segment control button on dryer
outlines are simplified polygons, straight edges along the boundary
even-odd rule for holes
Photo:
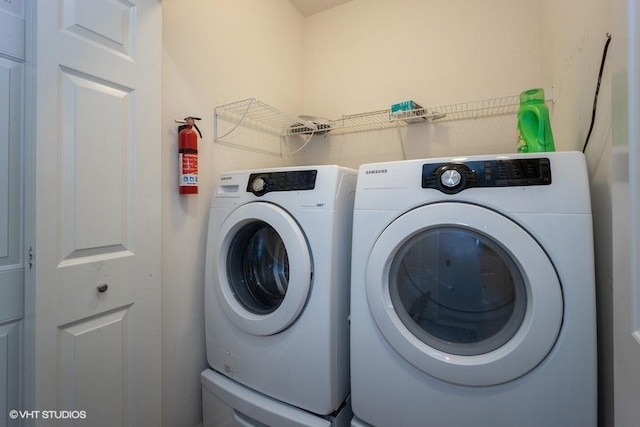
[[[443,185],[448,188],[453,188],[460,184],[462,177],[461,173],[455,169],[448,169],[443,171],[440,177],[440,180]]]
[[[264,194],[266,193],[268,189],[268,185],[264,178],[260,177],[256,177],[251,183],[250,186],[252,193],[259,196]]]

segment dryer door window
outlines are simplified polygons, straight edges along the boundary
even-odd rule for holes
[[[378,237],[371,251],[366,265],[365,288],[369,309],[379,331],[393,349],[416,368],[443,381],[468,386],[484,386],[501,384],[519,378],[538,366],[553,348],[562,327],[563,311],[562,288],[554,266],[537,240],[515,221],[490,209],[462,202],[443,202],[416,208],[395,219]]]
[[[426,229],[408,240],[398,251],[390,267],[389,280],[389,290],[392,302],[401,321],[419,339],[433,348],[457,355],[475,355],[487,353],[501,347],[513,337],[521,325],[526,309],[526,291],[522,274],[512,258],[501,245],[485,235],[464,227],[446,226]]]
[[[229,283],[238,301],[249,311],[256,314],[266,314],[271,313],[279,307],[286,295],[289,278],[289,262],[286,247],[282,239],[273,227],[262,221],[256,221],[240,229],[233,239],[228,253],[227,268]]]
[[[215,245],[219,248],[212,263],[213,289],[217,302],[229,319],[241,330],[256,335],[273,335],[286,329],[296,320],[304,308],[311,288],[312,272],[312,258],[305,235],[296,221],[289,213],[274,204],[262,202],[255,202],[242,205],[228,215],[218,232]]]

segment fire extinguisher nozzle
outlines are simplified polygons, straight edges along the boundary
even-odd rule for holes
[[[201,139],[202,139],[202,134],[200,130],[194,122],[194,126],[193,124],[194,127],[197,131]]]

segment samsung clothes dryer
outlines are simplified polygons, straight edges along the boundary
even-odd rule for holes
[[[250,389],[276,400],[319,415],[328,415],[342,407],[349,393],[349,300],[352,215],[357,171],[336,166],[295,167],[227,173],[220,177],[211,205],[206,256],[205,285],[205,322],[207,360],[212,369]]]
[[[477,425],[496,427],[596,427],[596,328],[592,220],[586,164],[582,153],[560,152],[404,161],[363,165],[359,172],[354,213],[351,313],[351,383],[353,412],[357,418],[353,425],[463,427]]]

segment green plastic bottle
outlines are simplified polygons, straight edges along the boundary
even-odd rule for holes
[[[539,88],[524,91],[520,95],[520,105],[518,111],[518,140],[517,151],[521,153],[544,152],[550,152],[555,151],[555,147],[550,122],[548,109],[544,101],[544,90]]]

